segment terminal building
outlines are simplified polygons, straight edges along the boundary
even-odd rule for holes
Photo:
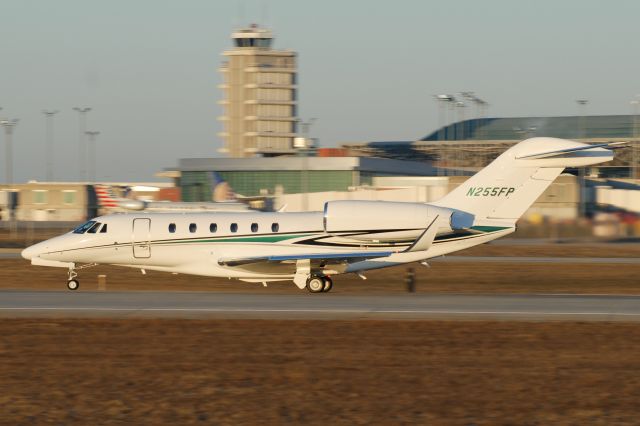
[[[294,139],[297,135],[296,84],[296,53],[289,50],[272,50],[273,35],[269,30],[253,25],[248,28],[238,30],[231,35],[235,47],[222,53],[226,59],[219,68],[224,81],[219,87],[224,91],[224,99],[218,102],[224,107],[224,115],[220,117],[224,130],[218,135],[224,139],[225,144],[221,151],[231,157],[277,156],[294,152]]]
[[[351,143],[341,145],[352,155],[399,159],[427,160],[432,161],[448,175],[452,170],[475,172],[485,166],[512,145],[524,139],[537,136],[565,138],[588,143],[617,142],[626,141],[630,143],[629,147],[618,150],[614,161],[599,166],[591,172],[604,177],[640,177],[638,170],[638,163],[640,155],[640,125],[637,115],[604,115],[599,116],[484,118],[465,120],[445,126],[416,141],[390,141]]]
[[[179,182],[183,201],[205,201],[211,194],[211,173],[215,172],[228,183],[235,193],[244,196],[262,196],[280,193],[288,194],[297,193],[336,191],[348,191],[353,188],[372,185],[374,178],[385,176],[432,176],[437,174],[429,162],[402,161],[390,159],[359,157],[332,157],[283,156],[277,157],[236,159],[206,158],[180,159],[178,169],[180,177]]]

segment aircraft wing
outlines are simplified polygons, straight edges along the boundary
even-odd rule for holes
[[[256,264],[264,264],[268,263],[273,264],[291,263],[294,264],[300,260],[309,260],[314,263],[321,264],[335,264],[350,263],[351,261],[375,258],[386,257],[394,253],[391,251],[370,251],[368,252],[332,253],[309,253],[285,255],[262,256],[230,258],[222,258],[217,261],[222,266],[227,266],[231,267],[244,266]]]

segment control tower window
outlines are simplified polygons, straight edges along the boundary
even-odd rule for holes
[[[266,48],[270,47],[271,42],[271,38],[237,38],[233,41],[235,41],[235,47],[259,47]]]

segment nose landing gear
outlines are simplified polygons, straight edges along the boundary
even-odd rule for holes
[[[333,283],[330,277],[326,276],[321,276],[311,275],[307,280],[306,289],[311,293],[329,292],[332,289]]]
[[[67,288],[70,290],[77,290],[79,287],[79,282],[76,278],[78,274],[76,270],[84,269],[98,265],[95,263],[91,263],[89,264],[85,264],[77,266],[73,264],[69,267],[68,274]]]
[[[74,278],[76,278],[78,274],[75,270],[75,265],[74,265],[70,267],[69,268],[68,273],[68,277],[67,286],[69,290],[77,290],[79,287],[79,281]]]

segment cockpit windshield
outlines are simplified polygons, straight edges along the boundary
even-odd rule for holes
[[[73,230],[73,233],[79,234],[83,234],[96,225],[98,223],[95,221],[89,221],[79,226]]]

